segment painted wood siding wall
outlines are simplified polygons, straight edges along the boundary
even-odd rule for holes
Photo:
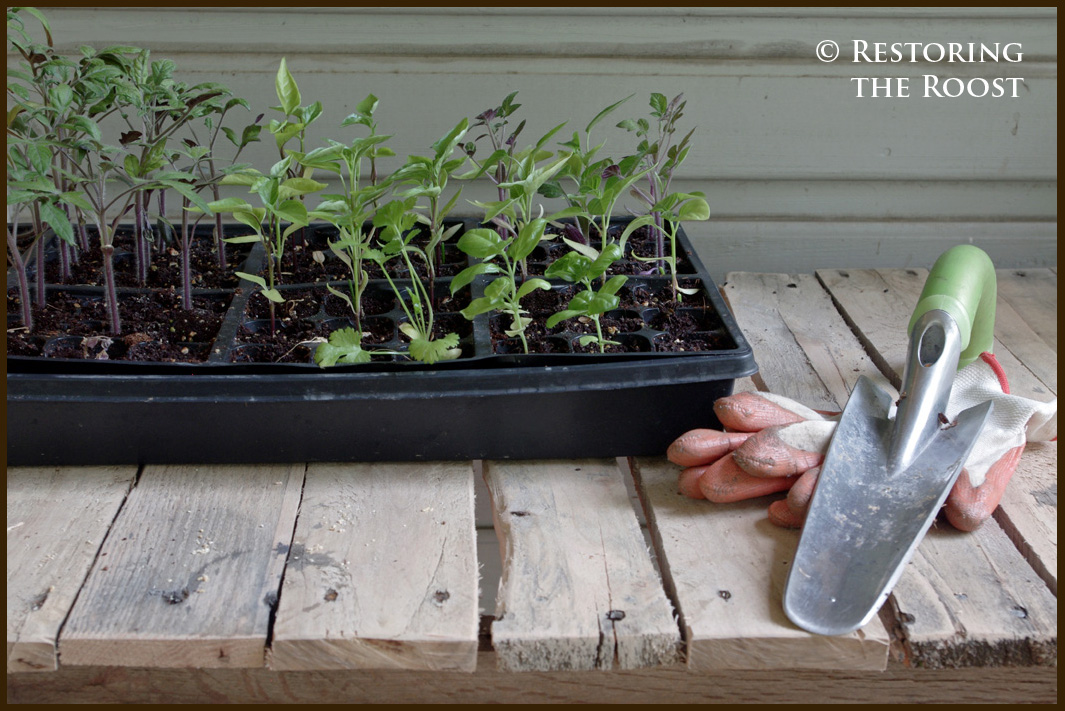
[[[611,101],[636,93],[616,117],[645,115],[649,93],[686,94],[685,127],[697,127],[695,145],[675,187],[706,192],[713,212],[711,221],[686,226],[716,279],[729,270],[810,271],[819,267],[926,267],[949,245],[969,240],[987,249],[1000,267],[1056,266],[1057,83],[1056,9],[994,8],[298,8],[52,8],[47,10],[58,43],[74,52],[77,45],[134,44],[175,60],[187,82],[221,80],[263,112],[274,103],[274,74],[283,55],[297,79],[305,102],[322,100],[326,111],[310,134],[315,146],[327,136],[350,141],[359,130],[338,125],[369,92],[380,97],[379,123],[399,155],[422,154],[463,116],[474,116],[516,90],[528,125],[522,139],[530,141],[564,119],[576,131]],[[853,40],[892,43],[1020,43],[1021,62],[951,63],[853,63]],[[924,98],[922,77],[928,73],[946,79],[1022,77],[1016,98]],[[910,98],[858,98],[854,77],[910,77]],[[598,133],[615,155],[632,149],[630,134],[611,128]],[[268,140],[243,157],[265,168],[277,157]],[[823,39],[838,42],[842,56],[829,64],[818,60],[815,49]],[[488,198],[492,193],[488,184],[466,188],[466,198]]]

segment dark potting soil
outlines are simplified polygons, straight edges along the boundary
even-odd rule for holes
[[[716,313],[702,294],[691,296],[685,295],[678,303],[668,283],[651,289],[645,284],[625,285],[619,292],[619,307],[600,316],[600,328],[604,339],[617,342],[605,345],[606,353],[673,352],[693,352],[732,348],[733,344]],[[561,322],[549,330],[546,326],[547,319],[564,308],[581,287],[568,286],[548,290],[535,290],[521,301],[532,321],[526,328],[525,335],[530,353],[600,353],[599,344],[594,342],[580,345],[580,336],[597,335],[594,319],[586,316],[574,317]],[[524,352],[520,336],[508,337],[505,332],[512,326],[512,316],[495,313],[489,321],[494,351],[498,354],[519,354]],[[681,287],[695,288],[699,286],[698,280],[681,280]]]
[[[330,227],[318,227],[294,232],[289,238],[281,263],[279,281],[288,284],[310,283],[345,280],[351,277],[350,269],[330,249],[329,242],[337,240],[338,230]],[[435,249],[436,277],[452,277],[468,264],[465,255],[452,244],[445,244]],[[409,278],[409,271],[402,257],[395,257],[384,264],[392,278]],[[369,260],[364,260],[362,267],[369,279],[384,279],[384,273],[379,265]],[[426,278],[428,269],[423,259],[417,255],[411,255],[411,262],[420,278]],[[416,235],[411,241],[412,245],[424,247],[426,240]],[[265,267],[261,274],[265,276]]]
[[[355,326],[355,320],[347,304],[321,286],[284,289],[285,304],[275,304],[274,328],[271,333],[269,302],[258,293],[252,295],[245,310],[246,320],[239,330],[230,361],[244,363],[313,363],[314,350],[336,330]],[[362,302],[364,313],[361,323],[364,344],[371,349],[375,346],[382,350],[403,352],[409,340],[398,332],[398,323],[406,318],[391,292],[381,290],[380,285],[373,285],[364,293]],[[452,297],[440,284],[433,331],[438,338],[452,331],[468,341],[472,336],[473,324],[456,312],[470,303],[469,288]],[[402,355],[381,354],[373,356],[377,360],[408,360]],[[462,343],[463,357],[473,356],[472,343]]]
[[[230,288],[236,286],[239,280],[234,273],[242,268],[250,250],[247,245],[226,245],[227,265],[223,268],[219,268],[213,236],[200,234],[190,240],[190,258],[191,284],[193,288]],[[70,277],[62,280],[58,258],[47,261],[45,271],[46,283],[72,285],[104,285],[102,253],[98,241],[92,238],[89,252],[78,255],[77,263],[72,261]],[[151,247],[151,261],[145,286],[155,288],[181,288],[181,255],[176,241],[164,242],[161,235],[156,234]],[[133,236],[129,230],[121,229],[116,233],[114,261],[116,285],[122,287],[143,286],[136,280]]]
[[[8,327],[8,354],[60,358],[169,362],[205,362],[231,297],[193,297],[193,310],[185,311],[180,306],[180,294],[168,290],[149,294],[120,295],[119,306],[122,323],[122,334],[111,334],[107,332],[108,315],[102,297],[80,295],[64,292],[50,293],[46,307],[34,306],[34,333],[28,333],[20,326]],[[18,290],[9,290],[7,296],[8,314],[17,314],[19,306]]]
[[[630,235],[626,243],[623,258],[614,263],[607,272],[608,275],[657,275],[668,274],[668,265],[663,263],[661,273],[654,262],[641,261],[635,257],[646,258],[654,257],[657,253],[656,241],[651,226],[640,227]],[[571,248],[562,241],[563,234],[554,239],[542,241],[527,259],[527,275],[542,275],[551,262],[569,252]],[[695,274],[695,269],[687,255],[682,252],[677,255],[677,274],[684,275]],[[623,233],[623,227],[615,226],[610,229],[610,237],[616,241]],[[591,247],[600,249],[602,243],[600,237],[596,236],[590,240]],[[668,238],[664,243],[665,255],[670,255]],[[572,238],[572,230],[564,235]]]

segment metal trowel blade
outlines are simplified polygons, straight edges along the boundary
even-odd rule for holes
[[[897,470],[888,462],[893,426],[888,416],[893,399],[864,376],[857,383],[843,413],[826,455],[803,527],[801,537],[784,592],[784,609],[791,622],[808,631],[825,635],[847,634],[865,625],[883,604],[949,493],[990,411],[990,401],[964,411],[954,424],[936,430],[912,465]]]

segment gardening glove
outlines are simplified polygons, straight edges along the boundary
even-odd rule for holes
[[[827,416],[788,399],[766,393],[743,393],[718,400],[714,410],[727,431],[695,430],[680,437],[668,450],[669,459],[688,468],[681,472],[679,486],[683,494],[719,502],[735,501],[788,489],[787,499],[770,504],[769,519],[777,525],[800,528],[820,470],[819,466],[839,416]],[[994,409],[945,505],[945,513],[951,524],[963,531],[975,530],[991,515],[999,502],[1027,441],[1043,441],[1056,438],[1056,401],[1043,403],[1010,395],[1004,373],[992,355],[986,353],[956,376],[946,414],[952,420],[962,409],[993,399]]]

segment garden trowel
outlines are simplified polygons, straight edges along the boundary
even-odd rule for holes
[[[864,626],[883,604],[951,490],[992,408],[991,401],[967,409],[951,420],[945,415],[955,373],[992,347],[996,291],[995,272],[989,256],[975,246],[961,245],[945,252],[932,267],[909,326],[909,348],[898,402],[863,375],[855,385],[827,450],[784,592],[784,609],[790,620],[807,631],[827,635],[845,634]]]

